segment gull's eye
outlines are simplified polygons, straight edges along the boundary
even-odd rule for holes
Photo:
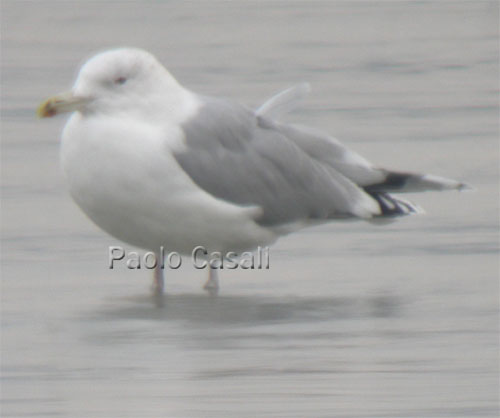
[[[114,80],[114,84],[121,85],[125,84],[127,80],[127,78],[125,77],[119,77]]]

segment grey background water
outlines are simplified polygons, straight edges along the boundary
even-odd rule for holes
[[[498,75],[498,2],[307,2],[190,2],[144,1],[112,2],[2,1],[2,29],[2,417],[492,417],[498,415]],[[140,46],[154,52],[182,83],[201,93],[229,96],[254,107],[278,90],[306,80],[312,84],[313,94],[288,118],[325,129],[377,163],[465,180],[476,188],[470,193],[421,194],[410,197],[428,210],[425,216],[408,217],[381,227],[363,223],[336,223],[308,229],[280,240],[272,249],[270,271],[226,271],[221,274],[222,293],[211,299],[200,290],[206,274],[188,267],[168,272],[166,305],[157,308],[149,295],[150,271],[107,270],[107,246],[119,244],[90,223],[68,197],[58,163],[58,139],[65,117],[37,121],[33,111],[44,97],[68,89],[81,62],[97,50],[122,45]]]

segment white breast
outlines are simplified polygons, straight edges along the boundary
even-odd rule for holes
[[[71,195],[84,212],[101,228],[117,238],[138,247],[157,250],[161,244],[169,251],[188,253],[196,246],[202,245],[209,249],[224,251],[241,251],[272,242],[275,238],[275,234],[258,226],[253,220],[256,213],[256,208],[244,208],[216,199],[196,186],[178,165],[170,151],[171,146],[179,147],[183,142],[183,134],[176,124],[163,125],[161,129],[148,124],[128,122],[124,127],[122,119],[114,119],[106,116],[105,121],[97,116],[84,117],[78,113],[73,115],[64,129],[61,150],[61,162],[68,182]]]

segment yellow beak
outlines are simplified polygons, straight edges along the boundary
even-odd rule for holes
[[[90,100],[87,98],[76,96],[71,92],[67,92],[56,96],[51,97],[41,103],[37,109],[37,116],[41,118],[47,117],[51,117],[61,113],[71,112],[81,110],[84,105]]]

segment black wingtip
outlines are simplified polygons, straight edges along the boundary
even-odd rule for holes
[[[405,200],[396,198],[385,192],[367,190],[371,197],[375,199],[379,205],[381,212],[377,217],[394,217],[407,215],[420,213],[424,212],[419,207]]]

